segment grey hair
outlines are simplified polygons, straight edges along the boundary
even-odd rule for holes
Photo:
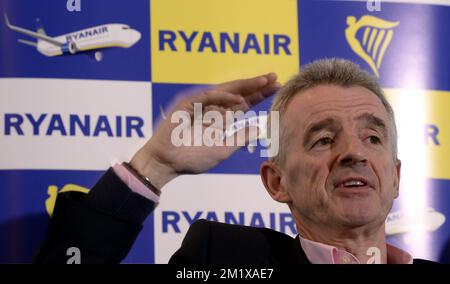
[[[363,70],[356,64],[348,60],[335,58],[329,59],[322,59],[314,61],[304,66],[299,74],[294,76],[282,87],[277,95],[272,102],[271,111],[278,111],[280,119],[280,148],[277,156],[270,159],[275,162],[282,162],[285,157],[285,148],[287,147],[286,132],[282,126],[283,116],[287,109],[288,105],[295,96],[306,90],[319,85],[335,85],[344,87],[359,86],[366,88],[376,95],[380,100],[387,111],[392,132],[392,138],[393,159],[397,162],[397,130],[395,120],[394,111],[385,96],[375,77]],[[270,127],[270,114],[268,120],[268,127]]]

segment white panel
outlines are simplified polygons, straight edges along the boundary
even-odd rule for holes
[[[44,79],[0,79],[0,169],[74,169],[103,170],[109,166],[113,160],[123,160],[131,158],[132,154],[150,137],[152,129],[151,114],[151,82],[145,82]],[[88,115],[90,119],[90,131],[85,130],[85,134],[78,128],[75,136],[70,136],[70,115],[76,115],[83,119]],[[46,136],[52,117],[60,116],[67,134],[63,135],[61,131],[55,131]],[[144,137],[139,137],[138,131],[131,131],[131,137],[126,136],[126,124],[127,116],[130,121],[143,124],[141,131]],[[40,134],[35,134],[30,120],[26,116],[27,112],[37,119],[44,114],[48,114],[37,128]],[[12,115],[22,116],[23,122],[19,127],[24,135],[19,135],[17,129],[8,124],[6,120],[13,121]],[[106,120],[111,128],[112,136],[106,131],[97,132],[98,136],[94,136],[96,125],[100,121],[104,121],[100,124],[105,130]],[[118,131],[117,124],[117,117],[121,118],[121,136]]]
[[[237,219],[240,212],[244,218],[244,225],[249,225],[261,215],[265,227],[271,227],[279,231],[284,231],[294,237],[292,230],[293,222],[289,222],[291,226],[286,225],[280,226],[280,214],[290,214],[288,206],[272,200],[266,191],[258,175],[238,175],[208,174],[195,176],[183,176],[174,180],[163,189],[162,197],[158,206],[154,213],[155,221],[155,263],[167,263],[170,257],[180,246],[189,226],[187,219],[183,214],[187,214],[191,219],[201,211],[200,218],[207,218],[208,213],[217,216],[219,222],[225,222],[225,212],[231,212]],[[167,228],[167,232],[163,232],[163,226],[168,224],[163,219],[164,214],[168,216],[178,216],[180,221],[171,223]],[[179,233],[174,232],[174,224],[179,228]],[[290,216],[283,221],[292,220]]]

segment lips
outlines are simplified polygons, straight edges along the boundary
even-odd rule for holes
[[[367,188],[372,186],[368,181],[368,180],[362,177],[358,177],[354,176],[356,177],[348,177],[341,179],[334,183],[335,188],[350,189]]]
[[[366,184],[365,182],[358,180],[351,180],[344,182],[342,185],[345,187],[350,187],[365,186]]]

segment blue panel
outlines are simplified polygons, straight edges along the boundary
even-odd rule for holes
[[[82,1],[82,12],[68,12],[66,8],[66,1],[41,0],[37,1],[19,0],[2,0],[0,4],[1,21],[0,26],[0,36],[2,43],[2,48],[0,54],[0,77],[66,78],[150,81],[150,9],[148,0],[120,1],[97,0],[93,1]],[[47,57],[39,53],[36,48],[18,43],[17,39],[36,40],[8,29],[4,23],[3,13],[8,15],[10,22],[14,25],[36,31],[36,21],[38,17],[47,34],[52,37],[99,25],[116,23],[125,24],[139,31],[142,37],[135,45],[129,48],[114,48],[104,49],[103,60],[97,63],[90,54],[83,53],[53,57]]]
[[[411,88],[445,90],[450,90],[449,66],[450,58],[449,50],[450,18],[450,7],[434,5],[404,4],[386,3],[382,1],[381,12],[371,12],[367,10],[365,1],[354,2],[350,1],[318,1],[300,0],[299,5],[300,61],[302,65],[319,58],[328,57],[341,57],[357,62],[365,69],[371,72],[370,68],[365,61],[353,52],[346,41],[345,34],[347,16],[355,16],[357,20],[364,15],[369,15],[392,22],[400,21],[399,25],[393,29],[394,33],[392,40],[387,49],[381,64],[379,81],[383,87],[396,88]]]
[[[50,185],[55,185],[59,189],[68,184],[74,184],[90,189],[97,181],[104,172],[98,171],[82,171],[18,170],[1,170],[0,175],[0,182],[1,186],[0,197],[0,263],[22,263],[31,262],[44,237],[49,220],[45,207],[45,202],[48,197],[47,190]],[[154,262],[153,242],[154,238],[153,229],[153,216],[146,220],[141,234],[125,261],[133,263],[150,263]]]

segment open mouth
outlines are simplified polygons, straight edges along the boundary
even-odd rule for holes
[[[348,190],[352,189],[355,190],[368,189],[371,187],[370,186],[366,180],[362,178],[349,178],[339,182],[334,186],[338,189],[343,189]]]
[[[359,180],[350,180],[345,182],[344,182],[339,185],[341,187],[359,187],[366,186],[367,184],[366,182]]]

